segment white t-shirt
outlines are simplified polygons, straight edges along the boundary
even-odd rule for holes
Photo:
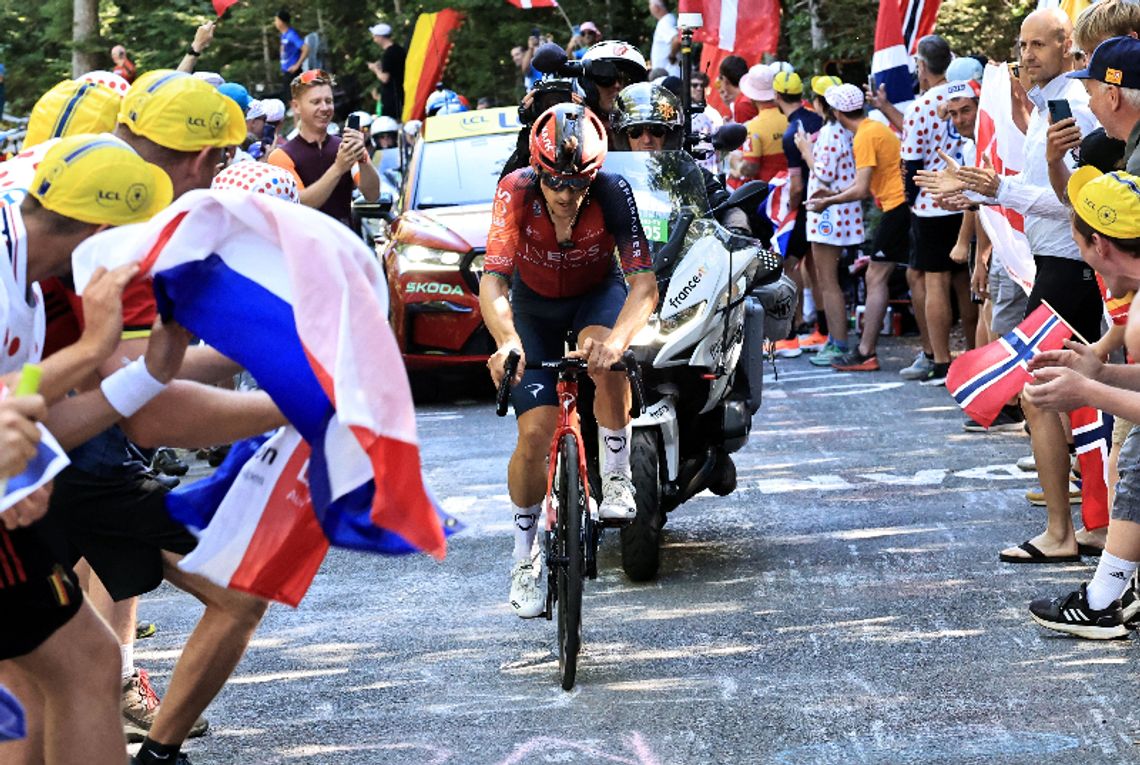
[[[938,117],[938,106],[945,102],[948,82],[929,89],[914,99],[906,111],[903,124],[904,133],[901,149],[901,157],[903,161],[922,160],[924,169],[934,171],[945,168],[945,163],[938,153],[939,149],[962,164],[962,138],[950,120]],[[921,190],[911,211],[918,217],[935,217],[957,214],[937,206],[925,190]]]
[[[669,62],[669,56],[672,50],[672,45],[678,34],[676,18],[673,13],[667,13],[657,21],[651,49],[651,68],[660,68],[666,70],[672,76],[680,76],[680,64]]]
[[[38,284],[32,284],[30,290],[27,283],[27,237],[19,206],[25,193],[9,190],[4,197],[14,201],[0,201],[0,244],[6,257],[0,264],[0,325],[0,375],[17,371],[26,363],[35,363],[41,360],[44,344],[46,323],[43,297]]]

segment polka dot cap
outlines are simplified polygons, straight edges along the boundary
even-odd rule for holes
[[[299,203],[300,199],[296,181],[292,174],[280,167],[260,162],[251,162],[247,161],[228,166],[215,177],[211,185],[211,189],[234,189],[266,194],[294,203]]]
[[[130,88],[130,83],[122,77],[112,72],[101,70],[96,70],[82,75],[76,79],[81,81],[92,82],[104,85],[110,88],[120,96],[125,96]]]

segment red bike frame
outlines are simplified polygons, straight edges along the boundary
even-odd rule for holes
[[[546,512],[546,528],[548,532],[553,530],[556,518],[553,508],[554,483],[560,445],[563,435],[573,434],[576,438],[580,479],[583,486],[586,507],[589,507],[589,484],[586,459],[577,410],[578,384],[576,379],[571,380],[561,379],[561,375],[556,388],[559,400],[559,419],[552,439],[548,463],[548,476],[545,500]]]

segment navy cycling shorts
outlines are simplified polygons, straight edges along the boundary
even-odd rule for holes
[[[555,370],[545,370],[529,364],[563,358],[567,334],[572,331],[575,335],[588,326],[613,327],[625,302],[628,287],[621,273],[616,271],[591,291],[580,296],[563,298],[548,298],[537,294],[523,283],[516,275],[512,282],[511,303],[515,328],[521,340],[528,365],[519,384],[512,389],[512,402],[517,416],[539,406],[556,406],[558,401],[556,392],[557,376]]]

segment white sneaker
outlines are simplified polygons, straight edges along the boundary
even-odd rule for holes
[[[544,612],[545,603],[538,586],[538,582],[541,566],[536,566],[534,560],[530,559],[515,561],[511,571],[510,605],[513,611],[521,618],[534,618],[539,616]]]
[[[924,352],[920,349],[911,365],[899,371],[900,376],[904,379],[911,380],[925,380],[933,369],[933,361],[927,358]]]
[[[1016,463],[1017,469],[1028,472],[1032,472],[1036,471],[1036,465],[1034,456],[1032,453],[1028,455],[1018,459]]]
[[[634,495],[634,490],[631,479],[621,474],[609,474],[603,477],[602,486],[603,500],[599,509],[599,515],[602,520],[623,521],[631,521],[636,515],[636,505]]]

